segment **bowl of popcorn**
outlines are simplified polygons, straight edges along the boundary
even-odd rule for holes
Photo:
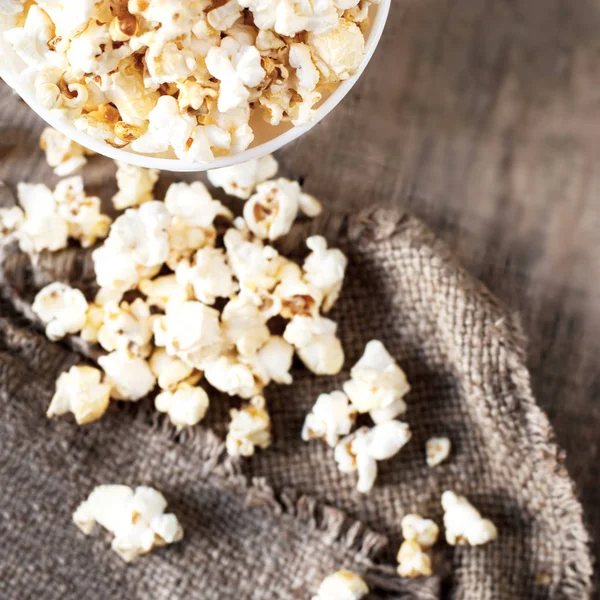
[[[390,0],[84,0],[78,2],[39,0],[4,0],[0,5],[0,75],[49,125],[90,150],[133,165],[172,171],[198,171],[229,166],[269,154],[307,132],[339,103],[361,75],[379,42],[390,7]]]

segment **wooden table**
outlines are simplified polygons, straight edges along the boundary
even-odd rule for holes
[[[336,111],[307,136],[278,153],[285,171],[303,179],[306,187],[333,206],[350,208],[373,203],[403,204],[427,222],[452,247],[469,270],[522,315],[523,324],[530,337],[530,363],[536,395],[553,422],[558,440],[567,452],[567,466],[578,485],[591,530],[600,541],[600,375],[597,368],[600,343],[600,146],[600,0],[393,0],[392,14],[380,47],[359,85]],[[54,180],[35,147],[42,123],[2,85],[0,89],[0,178],[11,184],[24,179],[40,181]],[[98,157],[84,174],[91,190],[107,198],[113,193],[112,164]]]

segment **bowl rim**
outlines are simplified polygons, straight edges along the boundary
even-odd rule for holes
[[[207,163],[195,163],[172,158],[161,158],[124,149],[115,148],[79,130],[64,117],[39,105],[32,90],[19,80],[19,74],[9,67],[0,65],[0,76],[26,103],[29,107],[51,126],[79,144],[97,153],[117,161],[124,162],[141,167],[176,172],[201,172],[235,165],[270,154],[298,138],[313,128],[335,108],[351,90],[361,76],[372,57],[380,41],[390,10],[391,0],[380,0],[379,4],[375,5],[376,13],[366,41],[365,52],[361,65],[354,75],[340,83],[331,95],[316,110],[313,120],[304,125],[293,127],[279,135],[263,143],[239,153],[217,158]],[[1,39],[2,30],[0,30],[0,46],[1,54],[11,53],[16,57],[12,48]],[[15,61],[7,60],[8,66]]]

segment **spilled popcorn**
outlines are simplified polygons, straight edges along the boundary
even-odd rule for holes
[[[370,5],[379,3],[375,0],[321,0],[315,3],[280,0],[204,0],[192,2],[147,0],[83,2],[76,11],[66,3],[35,0],[28,2],[10,2],[10,10],[5,18],[10,27],[3,36],[26,66],[23,76],[41,105],[73,123],[80,130],[116,148],[128,147],[142,154],[169,153],[184,161],[203,162],[245,150],[255,138],[254,129],[263,121],[273,126],[288,122],[296,126],[312,121],[317,104],[338,84],[358,71],[365,55],[365,38],[361,28],[367,21]],[[64,176],[83,164],[84,156],[56,139],[46,145],[49,161]],[[246,181],[271,178],[269,167],[262,173],[248,171]],[[248,183],[244,183],[235,194],[246,198]]]
[[[497,529],[493,522],[482,517],[478,510],[463,496],[458,495],[451,491],[445,491],[442,496],[441,501],[444,512],[444,521],[446,541],[451,545],[458,545],[467,544],[473,546],[486,544],[496,539],[498,534]]]
[[[397,571],[400,576],[410,578],[422,576],[432,576],[431,557],[425,552],[436,543],[439,533],[439,529],[436,523],[417,514],[406,514],[401,523],[404,540],[400,547],[397,557],[399,565]]]
[[[94,153],[83,147],[54,129],[50,127],[46,127],[42,133],[40,139],[40,148],[45,151],[47,164],[54,168],[54,172],[57,176],[62,177],[73,174],[87,163],[86,156]]]
[[[449,456],[451,449],[451,443],[448,437],[432,437],[426,441],[426,462],[429,467],[434,467],[445,461]]]
[[[369,493],[373,487],[378,473],[377,462],[392,459],[411,438],[411,432],[408,424],[395,420],[376,425],[371,428],[364,426],[344,438],[336,445],[334,454],[339,470],[344,473],[358,472],[357,489],[360,493]]]
[[[369,593],[369,589],[365,581],[357,574],[347,570],[341,570],[326,577],[322,582],[319,587],[317,596],[314,596],[312,600],[361,600]]]
[[[138,556],[148,553],[155,548],[180,541],[183,537],[183,530],[176,516],[172,513],[164,513],[168,503],[160,492],[150,487],[141,486],[134,489],[123,485],[100,485],[93,490],[85,501],[80,504],[73,515],[74,522],[85,535],[90,535],[93,531],[96,523],[108,530],[114,537],[111,543],[112,549],[126,562],[130,562]]]

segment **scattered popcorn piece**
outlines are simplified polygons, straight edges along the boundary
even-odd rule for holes
[[[249,404],[243,405],[241,409],[234,409],[230,410],[231,421],[226,440],[227,453],[231,456],[243,456],[247,457],[253,455],[256,447],[265,448],[271,444],[271,421],[265,406],[264,396],[255,396]]]
[[[103,324],[98,332],[98,341],[103,348],[109,352],[120,350],[126,351],[132,355],[144,358],[150,355],[152,348],[151,341],[153,336],[150,308],[140,297],[130,303],[126,302],[116,303],[109,303],[104,306]]]
[[[197,386],[193,386],[188,383],[181,383],[173,390],[164,391],[157,395],[155,399],[155,407],[161,412],[167,413],[172,423],[179,429],[186,427],[195,425],[203,419],[209,407],[209,397],[203,388]]]
[[[428,466],[431,467],[437,466],[447,459],[451,450],[451,443],[448,437],[433,437],[426,441],[426,461]]]
[[[307,282],[302,279],[302,272],[297,265],[293,264],[294,269],[288,269],[289,275],[283,270],[281,283],[275,288],[273,296],[279,301],[281,306],[280,311],[281,316],[287,319],[291,319],[295,316],[314,317],[318,316],[323,296],[321,290],[317,287]]]
[[[18,183],[17,192],[19,203],[25,212],[25,221],[21,226],[18,232],[20,247],[24,252],[37,253],[45,249],[53,251],[66,247],[68,238],[68,226],[64,219],[57,213],[56,201],[52,192],[44,184],[34,184]]]
[[[432,575],[432,569],[431,560],[429,556],[415,540],[407,539],[401,544],[397,557],[399,565],[397,571],[400,577],[413,578],[423,576],[427,577]]]
[[[194,375],[194,368],[174,356],[170,356],[164,348],[158,348],[154,350],[149,362],[150,367],[157,380],[159,387],[164,390],[171,390],[183,382],[188,383],[195,383],[200,378],[199,374]]]
[[[231,396],[238,396],[245,399],[251,398],[262,393],[264,385],[260,379],[255,373],[251,365],[244,362],[237,356],[231,353],[227,353],[214,358],[203,361],[204,375],[207,381],[216,389]]]
[[[324,579],[318,590],[318,595],[313,597],[313,600],[359,600],[366,596],[369,592],[369,588],[363,579],[353,572],[346,570],[340,570]]]
[[[213,305],[218,297],[229,298],[234,295],[238,287],[233,278],[231,270],[226,261],[224,250],[208,247],[197,250],[191,261],[186,259],[182,260],[176,267],[176,276],[178,284],[191,288],[196,298],[206,304]]]
[[[155,318],[153,325],[156,346],[164,347],[169,355],[178,357],[191,366],[202,369],[204,361],[217,357],[224,350],[224,341],[219,320],[219,312],[197,301],[186,301],[181,303],[167,304],[166,314]]]
[[[284,332],[284,339],[295,347],[298,355],[306,367],[317,375],[331,375],[339,373],[343,365],[344,355],[340,340],[336,336],[337,326],[334,321],[319,316],[314,318],[301,316],[295,316],[288,324]]]
[[[21,208],[16,206],[8,208],[0,208],[0,244],[6,240],[14,238],[13,237],[25,222],[25,215]]]
[[[289,372],[292,365],[294,350],[292,345],[279,336],[271,336],[267,342],[260,349],[255,358],[258,364],[258,369],[262,373],[265,380],[265,385],[271,381],[281,384],[292,384],[292,376]]]
[[[138,288],[140,292],[146,296],[146,301],[149,306],[158,308],[165,311],[168,303],[176,304],[191,299],[185,286],[178,283],[175,273],[151,279],[142,279],[139,283]]]
[[[359,412],[363,413],[386,407],[395,402],[402,413],[406,410],[405,404],[400,402],[410,388],[404,373],[391,356],[380,341],[374,340],[367,343],[364,354],[359,361],[355,364],[350,373],[351,379],[343,385],[343,389]]]
[[[48,165],[54,168],[54,172],[57,176],[62,177],[72,174],[87,163],[85,155],[91,153],[72,140],[51,127],[46,127],[43,131],[40,138],[40,148],[45,151]]]
[[[497,529],[491,520],[483,518],[479,512],[464,496],[460,496],[451,491],[445,491],[442,495],[441,501],[444,512],[444,522],[446,541],[451,545],[457,545],[468,544],[472,546],[485,544],[496,539],[498,534]]]
[[[414,540],[421,548],[426,549],[432,547],[437,541],[439,533],[439,528],[433,520],[424,518],[420,514],[408,514],[404,516],[401,522],[402,534],[405,540]]]
[[[303,192],[300,196],[299,203],[299,207],[302,213],[308,217],[313,218],[318,216],[323,212],[323,207],[320,201],[315,197],[309,194]]]
[[[334,455],[340,471],[347,473],[358,471],[357,490],[362,493],[368,493],[374,485],[377,475],[377,461],[391,459],[409,441],[411,434],[407,424],[396,421],[392,421],[370,428],[362,427],[339,441],[335,448]]]
[[[240,294],[229,301],[225,306],[221,314],[221,321],[225,337],[238,351],[241,356],[254,356],[262,346],[269,341],[270,333],[265,321],[258,308],[246,294]]]
[[[63,283],[55,282],[46,286],[38,292],[32,305],[32,309],[45,325],[47,338],[55,342],[68,334],[73,334],[78,332],[85,326],[88,304],[82,292]]]
[[[242,289],[270,291],[275,287],[280,280],[280,270],[288,261],[279,255],[273,247],[264,245],[260,240],[249,240],[246,232],[231,228],[224,234],[224,242],[230,266]]]
[[[154,186],[158,179],[159,175],[159,171],[154,169],[147,169],[116,161],[117,167],[116,177],[118,189],[117,193],[113,196],[112,200],[114,207],[118,210],[122,210],[143,204],[152,200]]]
[[[206,228],[211,227],[217,217],[221,216],[227,219],[233,219],[233,214],[220,201],[214,200],[203,182],[196,181],[190,184],[184,182],[171,184],[167,191],[165,198],[165,207],[171,215],[180,219],[191,226]]]
[[[377,461],[368,454],[365,443],[369,431],[367,427],[361,427],[353,433],[340,440],[336,446],[334,452],[334,456],[339,470],[344,473],[358,472],[357,490],[362,493],[368,493],[372,488],[377,476]]]
[[[343,283],[347,262],[345,255],[338,249],[328,249],[326,239],[321,236],[312,236],[307,239],[306,244],[311,251],[304,263],[303,267],[305,280],[320,290],[323,296],[322,309],[325,314],[333,307],[339,296]]]
[[[345,436],[349,434],[356,420],[356,411],[349,402],[347,397],[343,392],[335,391],[328,394],[320,394],[311,411],[306,417],[302,432],[302,440],[307,441],[314,439],[323,439],[330,447],[335,447],[339,440],[339,436]]]
[[[80,425],[92,422],[100,418],[109,407],[111,386],[101,382],[102,374],[100,370],[87,366],[72,366],[69,371],[61,374],[56,383],[56,390],[47,412],[48,417],[65,414],[71,412],[75,416],[76,422]]]
[[[278,163],[272,155],[268,155],[258,159],[254,159],[237,165],[207,171],[207,176],[210,183],[216,187],[223,188],[226,193],[245,200],[249,199],[256,186],[273,177],[277,173],[278,167]]]
[[[112,386],[111,397],[118,400],[137,401],[145,396],[154,388],[156,381],[147,361],[141,357],[132,356],[125,352],[115,351],[98,359],[99,364],[106,374],[106,381]]]
[[[396,420],[392,420],[375,426],[371,428],[366,438],[366,450],[370,456],[378,461],[390,459],[397,454],[400,450],[411,438],[411,432],[409,426],[405,423]]]
[[[153,277],[168,258],[170,248],[167,228],[172,220],[163,202],[150,201],[137,208],[127,209],[125,213],[116,219],[104,244],[93,252],[92,257],[94,263],[97,281],[101,287],[122,291],[134,289],[141,279]]]
[[[298,213],[301,191],[298,183],[282,178],[265,182],[258,185],[256,191],[244,205],[243,214],[248,227],[258,238],[263,239],[275,240],[288,233]]]
[[[92,246],[98,239],[105,238],[108,233],[111,221],[109,217],[100,212],[101,206],[100,198],[87,196],[85,192],[82,177],[74,176],[60,181],[54,191],[57,212],[65,220],[68,230],[68,236],[79,241],[84,248]]]
[[[127,563],[139,556],[145,554],[157,547],[180,541],[183,536],[183,531],[175,515],[171,513],[165,513],[167,502],[161,493],[151,487],[138,487],[133,489],[123,485],[102,485],[95,488],[84,502],[79,505],[73,516],[74,522],[85,535],[91,534],[96,522],[114,535],[111,546]]]

